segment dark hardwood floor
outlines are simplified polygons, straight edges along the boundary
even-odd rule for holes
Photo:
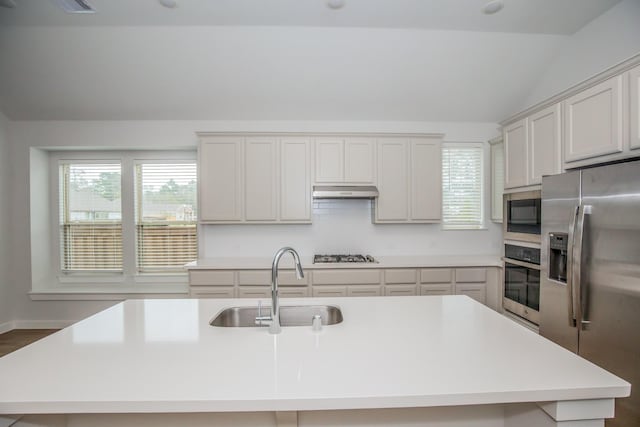
[[[0,357],[12,352],[20,348],[30,344],[57,331],[57,329],[17,329],[1,334],[0,335]]]

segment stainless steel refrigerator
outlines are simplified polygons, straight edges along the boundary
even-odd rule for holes
[[[542,178],[541,292],[540,299],[540,333],[544,336],[632,383],[631,397],[616,401],[616,419],[606,421],[608,426],[640,426],[640,160],[580,170]]]

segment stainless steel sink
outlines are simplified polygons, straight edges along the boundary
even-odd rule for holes
[[[280,316],[281,326],[311,326],[314,315],[320,315],[323,326],[337,324],[343,322],[343,317],[340,308],[334,306],[320,305],[306,305],[302,306],[280,306]],[[258,314],[258,307],[254,306],[248,307],[231,307],[223,310],[216,315],[210,323],[210,325],[218,327],[258,327],[255,321]],[[261,313],[263,315],[270,313],[270,306],[262,306]]]

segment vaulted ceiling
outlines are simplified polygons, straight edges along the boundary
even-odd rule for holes
[[[620,0],[504,0],[505,8],[494,16],[481,13],[485,0],[346,0],[345,6],[335,11],[327,7],[325,0],[177,0],[177,8],[167,9],[154,0],[87,0],[98,12],[91,15],[66,15],[49,0],[14,0],[15,8],[0,8],[0,109],[12,120],[170,120],[193,119],[234,120],[498,121],[513,111],[526,96],[563,43],[572,34]]]

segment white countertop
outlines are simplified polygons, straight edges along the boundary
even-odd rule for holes
[[[266,328],[215,328],[207,323],[224,307],[256,304],[257,300],[130,300],[117,305],[0,359],[0,413],[83,413],[269,411],[441,406],[622,397],[629,394],[629,384],[465,296],[423,297],[327,298],[287,300],[282,305],[329,303],[341,307],[345,321],[316,333],[309,327],[287,327],[278,335],[270,335]]]
[[[420,256],[374,256],[376,263],[313,263],[313,258],[301,256],[301,262],[304,269],[365,268],[418,268],[441,267],[498,267],[502,266],[500,255],[444,255],[432,256],[428,255]],[[187,269],[193,270],[198,269],[270,269],[273,257],[217,257],[200,259],[186,265]],[[282,268],[293,268],[293,263],[290,256],[282,257],[281,264]]]

